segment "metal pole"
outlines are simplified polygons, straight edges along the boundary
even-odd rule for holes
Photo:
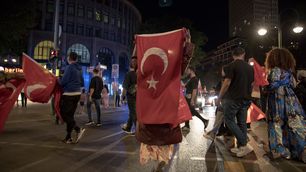
[[[54,27],[54,49],[57,50],[58,50],[58,43],[59,27],[59,14],[60,0],[56,0],[55,12]]]
[[[278,48],[282,48],[282,30],[280,26],[278,29]]]

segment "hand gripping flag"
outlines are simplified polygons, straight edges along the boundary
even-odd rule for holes
[[[31,58],[25,54],[23,54],[23,70],[25,77],[26,81],[24,89],[24,92],[28,99],[29,99],[34,102],[43,103],[47,103],[50,99],[52,95],[53,94],[54,94],[55,102],[55,111],[57,115],[61,118],[59,111],[59,107],[60,95],[61,95],[60,91],[61,91],[57,83],[57,78],[51,73]]]
[[[179,107],[180,97],[180,88],[181,66],[183,55],[183,46],[186,34],[186,29],[181,29],[164,33],[141,35],[136,35],[136,47],[138,67],[137,74],[137,97],[136,101],[137,119],[141,124],[168,124],[177,125],[179,118],[182,122],[190,119],[192,115],[186,115],[185,119],[180,119]]]
[[[22,89],[24,85],[25,81],[24,79],[12,79],[4,83],[0,84],[0,132],[3,130],[4,124],[7,118],[9,113],[12,109]]]

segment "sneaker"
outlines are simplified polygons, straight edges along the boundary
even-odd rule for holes
[[[248,144],[245,146],[243,146],[239,148],[239,152],[235,155],[238,157],[243,157],[248,154],[252,152],[253,150],[253,148]]]
[[[72,144],[73,142],[71,138],[66,139],[66,138],[63,140],[61,141],[64,142],[66,144]]]
[[[77,132],[76,139],[75,143],[79,143],[77,142],[83,137],[85,130],[84,128],[81,128],[79,132]]]
[[[122,129],[125,128],[127,128],[127,124],[125,123],[126,124],[122,124],[120,125]]]
[[[131,130],[126,129],[128,128],[121,127],[121,128],[124,132],[128,134],[132,134]]]
[[[103,125],[101,123],[97,123],[96,126],[97,127],[99,127]]]
[[[233,153],[237,154],[240,150],[238,147],[233,147],[235,148],[231,148],[230,151]]]
[[[204,131],[208,126],[209,120],[205,120],[204,123]]]
[[[183,129],[181,130],[186,131],[190,131],[190,127],[187,127],[185,126],[181,128]]]
[[[89,126],[94,124],[94,122],[92,121],[90,121],[84,124],[87,126]]]
[[[205,134],[202,136],[208,139],[213,141],[214,139],[211,135],[207,134]]]

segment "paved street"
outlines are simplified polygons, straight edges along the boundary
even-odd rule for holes
[[[78,144],[68,145],[61,142],[65,135],[65,125],[56,125],[53,118],[50,114],[50,104],[29,104],[27,109],[19,107],[15,109],[11,112],[4,131],[0,136],[0,172],[15,171],[44,171],[48,172],[61,171],[88,171],[92,172],[96,171],[111,172],[150,172],[154,164],[152,163],[142,167],[139,163],[138,152],[139,145],[134,136],[127,135],[121,131],[120,125],[126,121],[128,113],[126,107],[104,111],[102,117],[102,127],[86,127],[86,132],[83,138]],[[189,133],[184,133],[184,137],[183,142],[176,146],[176,152],[170,165],[166,171],[173,172],[210,172],[221,171],[235,172],[282,171],[299,172],[306,171],[306,165],[301,162],[281,160],[271,162],[269,159],[264,156],[266,147],[266,135],[264,134],[266,130],[264,122],[259,122],[252,124],[252,130],[250,133],[250,142],[256,151],[243,158],[238,158],[232,157],[230,152],[225,149],[221,138],[219,138],[213,143],[203,137],[203,124],[195,117],[191,122],[191,129]],[[214,118],[213,107],[208,107],[203,114],[205,118],[210,119],[209,128],[211,128]],[[83,115],[77,115],[76,119],[81,126],[87,121],[87,117],[84,113]]]

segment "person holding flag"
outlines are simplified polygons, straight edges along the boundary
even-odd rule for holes
[[[137,116],[136,139],[141,142],[140,151],[140,163],[145,164],[151,160],[157,161],[157,166],[152,171],[162,171],[165,165],[168,164],[174,153],[174,144],[180,143],[182,140],[182,135],[180,127],[180,123],[184,122],[191,119],[191,115],[186,101],[183,96],[180,80],[181,76],[181,72],[185,69],[180,67],[183,62],[184,64],[184,44],[186,47],[186,36],[190,34],[184,28],[178,30],[156,34],[136,35],[136,40],[137,60],[139,67],[137,71],[137,83],[136,106]]]

